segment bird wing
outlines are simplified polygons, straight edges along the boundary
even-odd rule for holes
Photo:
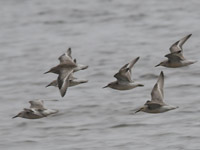
[[[131,76],[129,74],[128,72],[127,74],[128,70],[129,69],[125,69],[121,70],[113,76],[119,81],[132,82]]]
[[[68,56],[72,59],[71,52],[72,54],[71,48],[68,48],[67,52],[66,52]]]
[[[174,62],[178,62],[182,60],[185,60],[184,56],[183,56],[181,51],[176,51],[178,52],[171,53],[164,56],[167,57],[170,61]]]
[[[149,101],[153,103],[164,104],[163,100],[164,96],[163,88],[164,86],[164,74],[162,70],[156,84],[154,86],[151,93],[151,101]]]
[[[144,104],[147,105],[150,110],[153,110],[161,107],[162,105],[159,103],[155,103],[151,101],[148,101]]]
[[[30,113],[34,113],[34,111],[33,110],[28,108],[24,108],[24,111]]]
[[[69,88],[69,83],[70,75],[73,71],[73,68],[64,68],[66,69],[62,69],[57,79],[58,83],[58,87],[60,91],[62,97],[64,97],[64,96],[66,93],[68,86]]]
[[[76,80],[77,78],[72,75],[75,73],[72,72],[69,76],[69,80]]]
[[[69,63],[73,62],[74,63],[73,61],[68,55],[64,54],[62,55],[58,58],[60,61],[60,63]]]
[[[130,63],[124,65],[119,71],[119,72],[114,75],[115,78],[118,78],[116,79],[120,81],[133,82],[131,78],[131,70],[136,62],[138,61],[139,57],[135,58],[137,59],[133,59]]]
[[[30,105],[31,104],[30,108],[37,109],[43,109],[41,110],[45,109],[43,105],[43,100],[36,100],[34,101],[29,101]]]
[[[131,70],[136,62],[138,61],[140,57],[138,57],[134,59],[128,64],[127,68],[129,68],[130,76],[131,74]]]
[[[173,44],[172,45],[170,48],[170,52],[173,53],[178,51],[182,51],[183,50],[182,47],[185,42],[189,39],[192,34],[190,34],[186,36],[181,39]]]
[[[57,80],[53,80],[52,82],[47,85],[46,86],[46,87],[53,86],[57,87],[58,85]]]
[[[71,52],[71,48],[69,48],[66,53],[62,54],[58,59],[60,60],[60,63],[67,63],[71,62],[75,63],[73,59],[72,60]]]

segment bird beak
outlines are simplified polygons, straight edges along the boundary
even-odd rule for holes
[[[160,66],[160,62],[159,64],[154,67],[156,67]]]
[[[19,116],[17,115],[13,117],[11,118],[13,119],[17,117]]]
[[[46,88],[50,86],[50,84],[49,84],[45,86]]]
[[[143,110],[143,107],[142,107],[135,112],[136,113],[137,113]]]
[[[43,74],[46,74],[50,72],[51,71],[48,71]]]
[[[105,86],[102,88],[107,88],[108,86],[109,85]]]

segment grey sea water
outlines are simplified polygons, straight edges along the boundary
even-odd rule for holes
[[[26,149],[37,150],[142,150],[159,150],[163,149],[174,150],[199,150],[200,144],[200,75],[199,62],[188,67],[172,69],[154,66],[164,59],[164,55],[169,52],[169,46],[186,35],[192,33],[192,37],[183,45],[185,58],[196,60],[200,60],[200,0],[194,0],[87,0],[0,0],[0,7],[0,83],[0,150],[22,150]],[[57,58],[66,51],[68,47],[72,47],[72,56],[77,59],[80,63],[89,65],[89,69],[75,73],[76,77],[90,80],[89,83],[70,88],[65,97],[61,98],[58,89],[53,87],[45,88],[47,84],[57,77],[53,74],[44,75],[43,73],[58,63]],[[160,114],[154,114],[140,113],[133,115],[134,110],[143,105],[150,98],[150,93],[161,70],[165,72],[165,102],[180,107],[175,110]],[[119,68],[139,55],[140,59],[133,70],[133,79],[146,86],[127,91],[118,91],[110,89],[102,89],[107,83],[115,80],[113,76]],[[59,109],[59,114],[36,120],[30,120],[19,118],[13,119],[11,118],[24,108],[29,107],[28,100],[45,99],[45,107]]]

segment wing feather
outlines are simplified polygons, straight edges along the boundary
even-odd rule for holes
[[[41,110],[45,109],[43,105],[43,100],[36,100],[34,101],[29,101],[30,105],[31,104],[30,108],[37,109],[43,109]]]
[[[170,52],[173,53],[178,51],[182,51],[183,50],[182,47],[185,42],[190,38],[192,34],[190,34],[186,36],[181,39],[173,44],[172,45],[170,48]]]
[[[73,69],[68,69],[70,68],[66,69],[63,69],[59,75],[57,79],[58,83],[58,87],[60,91],[62,97],[64,97],[64,96],[66,93],[67,89],[69,86],[70,75],[73,71]]]
[[[164,74],[162,70],[156,84],[154,86],[151,93],[151,102],[153,103],[164,104],[163,100],[164,96],[163,88],[164,86]]]
[[[120,81],[133,82],[131,78],[131,70],[136,62],[138,61],[139,57],[135,58],[137,59],[133,59],[130,63],[124,65],[119,71],[119,72],[114,75],[115,78],[118,78],[116,79]]]

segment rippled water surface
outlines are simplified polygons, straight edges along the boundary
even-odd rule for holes
[[[153,67],[164,59],[164,55],[168,53],[170,45],[186,35],[192,33],[192,37],[184,44],[184,54],[187,59],[200,60],[200,0],[194,0],[119,0],[34,0],[1,0],[0,5],[0,62],[1,80],[0,97],[1,102],[0,109],[0,150],[21,150],[25,149],[40,150],[140,150],[159,150],[163,149],[176,150],[199,150],[200,144],[200,95],[199,91],[200,85],[200,66],[199,62],[187,67],[174,69],[159,67]],[[53,74],[42,74],[49,69],[59,63],[57,59],[68,47],[72,47],[72,56],[77,59],[80,63],[89,65],[89,69],[75,73],[76,78],[89,79],[89,83],[69,88],[66,97],[62,98],[55,87],[45,88],[48,83],[57,77]],[[143,113],[133,114],[134,110],[143,105],[150,98],[150,93],[161,70],[165,72],[165,102],[180,107],[175,110],[160,114],[151,114]],[[140,55],[140,60],[136,63],[132,78],[146,86],[127,91],[118,91],[110,89],[102,89],[107,83],[116,80],[112,77],[120,67]],[[59,109],[59,114],[36,120],[29,120],[20,118],[12,119],[22,108],[29,107],[28,101],[34,99],[45,99],[45,107]]]

